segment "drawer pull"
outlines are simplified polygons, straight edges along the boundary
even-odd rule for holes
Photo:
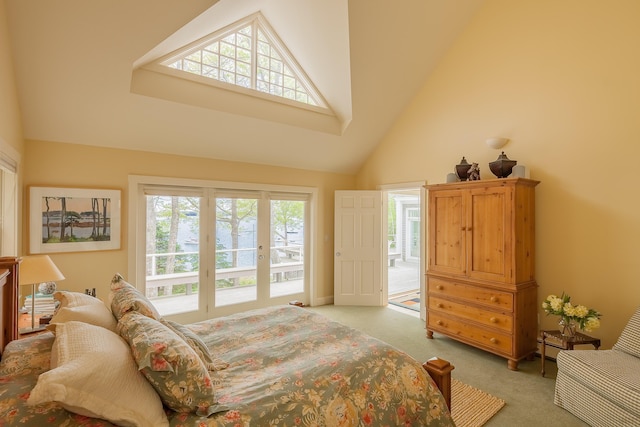
[[[439,308],[444,308],[444,304],[440,303],[439,302],[436,306]]]
[[[443,290],[443,286],[441,285],[437,285],[436,288],[438,290]]]
[[[491,323],[498,323],[498,319],[496,317],[492,317],[489,319]]]
[[[490,337],[490,342],[494,344],[495,344],[499,341],[494,337],[492,337],[491,339]]]
[[[490,299],[491,302],[497,302],[498,300],[498,298],[494,296],[491,296]]]
[[[436,323],[436,324],[441,326],[442,324],[443,326],[443,322],[441,320],[437,320]]]

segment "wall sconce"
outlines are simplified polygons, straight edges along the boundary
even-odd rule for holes
[[[36,328],[35,319],[35,302],[37,286],[42,283],[49,282],[53,282],[66,279],[64,276],[53,262],[48,255],[35,255],[31,256],[24,256],[20,265],[19,278],[19,286],[31,285],[31,329],[20,330],[22,334],[36,331],[43,328]]]
[[[509,138],[497,137],[492,137],[494,138],[490,138],[485,141],[487,145],[491,148],[495,149],[499,149],[503,147],[509,142]]]

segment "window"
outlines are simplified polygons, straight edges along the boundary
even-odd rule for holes
[[[257,13],[225,29],[211,35],[166,58],[161,59],[159,63],[167,67],[248,89],[275,96],[299,103],[326,108],[326,104],[308,78],[261,14]]]
[[[18,255],[18,226],[17,222],[18,196],[17,163],[18,153],[11,156],[5,153],[13,150],[7,145],[0,141],[0,256],[14,256]]]
[[[131,224],[136,224],[130,244],[135,247],[132,276],[163,316],[174,315],[178,321],[191,322],[248,309],[287,303],[291,298],[309,302],[311,285],[310,247],[311,211],[315,190],[304,188],[193,181],[188,180],[188,185],[166,185],[172,180],[152,177],[131,177],[130,184],[132,201]]]

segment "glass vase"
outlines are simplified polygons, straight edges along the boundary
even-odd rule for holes
[[[562,318],[561,318],[559,322],[559,329],[562,335],[566,337],[570,337],[571,338],[576,336],[576,331],[577,327],[576,322],[570,319]]]

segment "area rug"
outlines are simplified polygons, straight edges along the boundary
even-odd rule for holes
[[[403,295],[402,296],[389,299],[389,303],[398,306],[402,307],[416,311],[420,312],[420,291],[415,292]]]
[[[457,427],[481,427],[500,410],[505,405],[505,401],[482,391],[453,379],[451,380],[452,394],[451,400],[452,414],[453,421]]]

